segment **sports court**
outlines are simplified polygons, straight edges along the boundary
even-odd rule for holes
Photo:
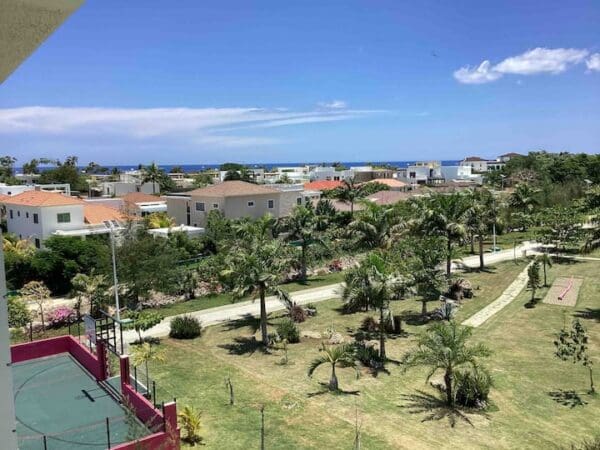
[[[557,305],[574,307],[576,305],[580,289],[583,283],[583,278],[571,276],[573,277],[558,277],[553,283],[543,301],[543,303]]]
[[[60,354],[55,356],[41,358],[13,364],[14,394],[17,419],[17,431],[20,450],[44,450],[107,449],[110,438],[110,447],[149,434],[148,430],[132,415],[127,412],[70,354]],[[44,448],[44,435],[47,441]]]

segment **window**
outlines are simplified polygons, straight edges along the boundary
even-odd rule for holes
[[[247,204],[248,207],[254,207],[255,205],[254,201],[248,201]]]
[[[302,205],[302,197],[298,197],[296,201],[297,201],[297,205]]]
[[[57,222],[60,223],[70,223],[70,213],[58,213],[57,216]]]
[[[29,212],[26,212],[26,218],[29,218]]]
[[[219,209],[219,204],[217,203],[215,203],[212,205],[213,209]]]
[[[38,238],[35,238],[35,246],[38,250],[41,246],[40,241]]]
[[[205,203],[203,202],[196,202],[196,211],[199,211],[204,212],[205,210]]]
[[[274,207],[274,200],[268,200],[268,207],[269,209],[273,209]]]
[[[33,222],[36,224],[40,223],[39,222],[39,218],[38,213],[34,213],[33,216]]]
[[[20,211],[17,211],[17,216],[20,217]]]
[[[13,210],[11,210],[13,209],[9,210],[11,220],[12,218],[13,220]]]

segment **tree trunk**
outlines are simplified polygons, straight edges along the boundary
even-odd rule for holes
[[[479,254],[480,266],[480,270],[483,270],[485,266],[484,261],[483,241],[483,235],[479,235]]]
[[[260,317],[261,337],[263,345],[268,346],[267,323],[267,316],[265,298],[265,289],[263,285],[260,285],[259,289],[260,299]]]
[[[535,287],[532,287],[532,291],[531,302],[533,304],[535,300],[535,295],[536,291]]]
[[[453,405],[454,403],[452,384],[453,380],[453,374],[451,369],[447,369],[444,376],[444,380],[446,389],[446,396],[448,405]]]
[[[596,392],[595,389],[593,377],[593,373],[592,366],[588,366],[590,381],[590,393],[592,393],[592,394]]]
[[[354,202],[353,199],[350,203],[351,211],[350,209],[351,215],[352,216],[353,216],[354,210]]]
[[[421,313],[424,317],[427,313],[427,300],[423,299],[422,302],[422,309]]]
[[[544,287],[547,287],[547,278],[546,265],[546,261],[544,258],[543,262],[543,266],[544,282]]]
[[[148,360],[146,360],[145,363],[146,381],[146,393],[148,397],[150,394],[150,390],[149,392],[150,386],[149,377]],[[155,399],[152,400],[155,402]]]
[[[307,274],[306,257],[306,244],[303,243],[302,247],[301,248],[301,280],[305,282]]]
[[[470,253],[475,255],[474,244],[475,239],[474,234],[471,234],[470,237]]]
[[[446,269],[446,273],[447,277],[450,277],[451,273],[451,254],[452,246],[451,248],[452,243],[450,239],[451,238],[447,238],[447,252]]]
[[[338,389],[338,381],[335,369],[336,368],[335,364],[336,363],[332,364],[332,371],[329,383],[329,390],[332,391],[337,391]]]
[[[379,337],[380,343],[379,355],[382,360],[386,360],[385,341],[385,332],[384,311],[383,307],[384,306],[380,307],[380,319],[379,328],[380,335]]]

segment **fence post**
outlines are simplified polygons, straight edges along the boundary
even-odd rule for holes
[[[111,446],[110,435],[110,430],[109,419],[110,418],[106,417],[106,424],[107,442],[107,447],[109,450]]]
[[[137,373],[137,366],[134,366],[134,377],[135,391],[137,394],[138,390]]]
[[[156,406],[156,387],[154,379],[152,382],[152,399],[155,406]]]

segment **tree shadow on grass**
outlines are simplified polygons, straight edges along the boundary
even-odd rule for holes
[[[437,421],[447,419],[451,427],[455,427],[456,423],[461,420],[472,426],[474,426],[471,420],[462,410],[457,407],[451,407],[442,399],[436,396],[417,389],[417,394],[405,394],[401,397],[408,402],[398,407],[406,409],[411,414],[426,414],[420,422]],[[488,414],[481,410],[468,409],[464,408],[465,412],[482,415],[487,418],[489,418]]]
[[[326,394],[339,395],[356,395],[354,396],[360,395],[360,391],[356,390],[349,391],[341,389],[339,389],[336,391],[331,391],[327,383],[323,382],[319,382],[320,388],[319,390],[306,395],[310,398]]]
[[[251,329],[252,333],[256,333],[260,327],[260,318],[256,317],[251,314],[246,314],[238,319],[227,322],[222,325],[222,332],[234,330],[247,327]]]
[[[494,266],[485,266],[482,268],[477,267],[473,268],[460,264],[456,266],[465,274],[481,273],[492,274],[497,272],[497,268]]]
[[[567,391],[560,389],[558,390],[549,392],[548,395],[556,402],[564,406],[566,406],[572,409],[578,406],[584,406],[588,404],[576,391],[571,390]]]
[[[595,320],[596,322],[600,322],[600,308],[588,308],[581,310],[577,310],[574,315],[575,317],[588,320]]]
[[[258,351],[264,354],[271,354],[268,348],[263,345],[261,341],[256,340],[255,336],[250,336],[248,337],[235,337],[232,343],[219,345],[218,347],[227,350],[229,354],[238,355],[246,355],[251,356],[257,351]]]
[[[408,325],[416,326],[420,326],[428,324],[431,320],[426,316],[425,316],[420,313],[410,310],[412,311],[404,311],[400,316],[402,321]]]
[[[538,303],[540,302],[541,298],[537,297],[533,298],[535,299],[531,299],[527,302],[524,305],[525,308],[530,309],[535,308]]]

